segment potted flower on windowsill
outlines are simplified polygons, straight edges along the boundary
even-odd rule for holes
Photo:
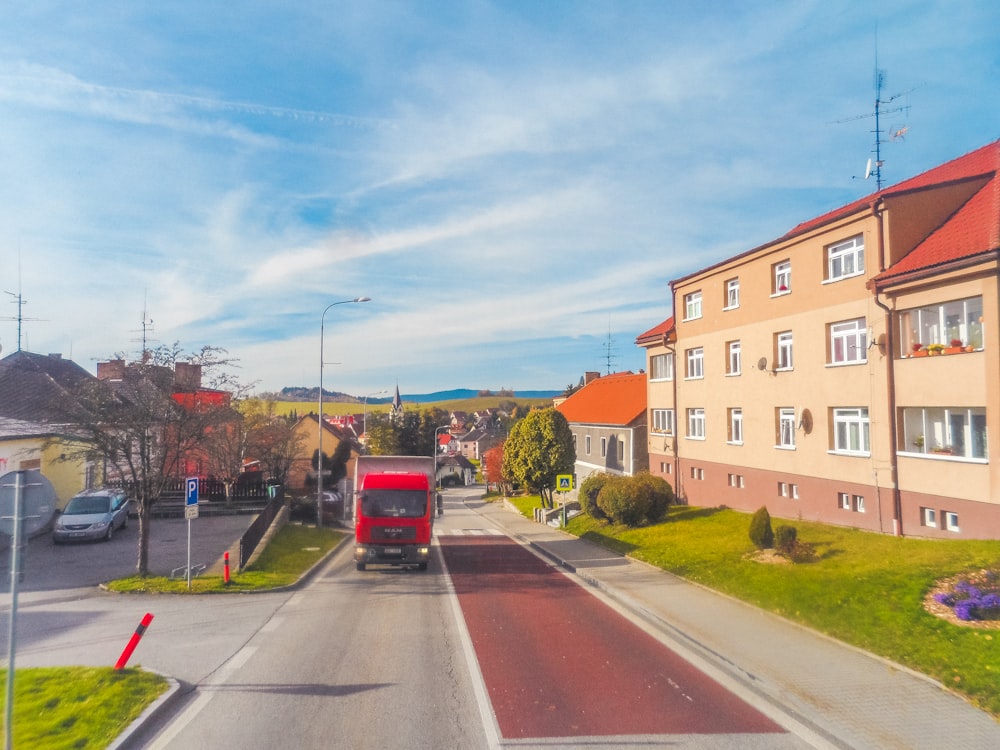
[[[935,343],[927,346],[928,353],[931,356],[941,355],[945,348],[943,344]]]
[[[945,354],[952,354],[961,353],[965,351],[963,344],[961,340],[956,338],[951,340],[949,345],[944,351]]]
[[[912,344],[912,351],[910,355],[912,357],[920,357],[927,356],[928,350],[924,348],[922,344],[918,342]]]
[[[931,452],[935,454],[942,455],[952,455],[953,452],[951,446],[935,446]]]

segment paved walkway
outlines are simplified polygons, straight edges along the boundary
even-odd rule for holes
[[[761,698],[782,705],[800,725],[802,735],[817,747],[889,749],[1000,748],[1000,723],[929,678],[731,598],[608,551],[559,530],[533,522],[504,504],[469,502],[470,507],[515,538],[530,545],[586,581],[628,610],[638,613],[690,657],[738,682]]]

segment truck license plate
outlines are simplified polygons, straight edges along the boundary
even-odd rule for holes
[[[384,553],[390,555],[402,555],[402,547],[384,547]]]

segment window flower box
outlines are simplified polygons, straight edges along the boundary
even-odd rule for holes
[[[944,354],[956,354],[965,352],[965,348],[961,346],[949,346],[951,347],[946,347],[943,351]]]
[[[930,352],[926,349],[921,349],[915,351],[911,353],[910,357],[924,357],[928,356]]]

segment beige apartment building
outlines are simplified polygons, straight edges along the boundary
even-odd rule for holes
[[[1000,141],[802,224],[776,240],[671,282],[674,316],[636,339],[647,351],[650,470],[670,480],[679,496],[693,506],[725,506],[751,511],[763,505],[776,517],[820,521],[886,533],[945,538],[1000,538],[1000,450],[987,439],[1000,430],[1000,339],[997,322],[1000,315]]]

